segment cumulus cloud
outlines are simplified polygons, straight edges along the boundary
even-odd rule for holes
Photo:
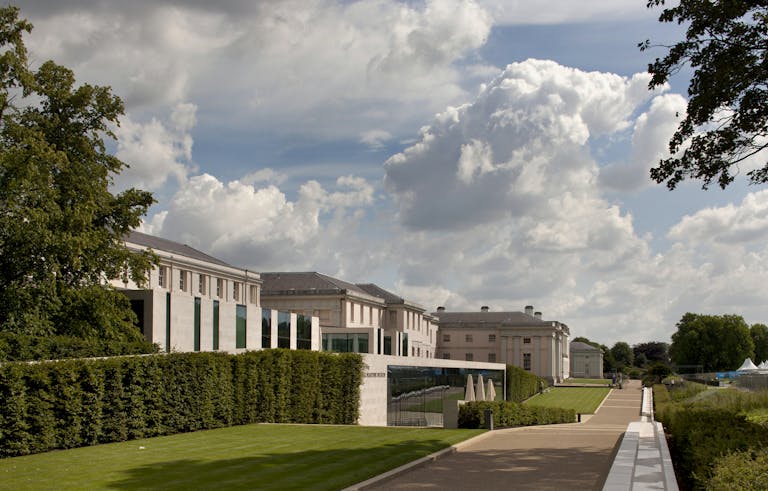
[[[686,215],[675,225],[670,230],[667,237],[671,240],[692,243],[701,243],[714,242],[720,244],[746,244],[765,240],[768,236],[768,189],[748,194],[739,205],[731,204],[721,207],[703,209],[691,215]]]
[[[430,0],[414,3],[368,0],[341,3],[334,0],[293,0],[277,2],[229,2],[224,5],[169,2],[120,2],[99,8],[74,0],[64,0],[53,6],[26,10],[36,27],[28,41],[34,60],[52,58],[74,69],[79,78],[110,86],[126,100],[129,110],[171,105],[190,100],[207,107],[210,117],[275,130],[277,120],[293,122],[292,129],[347,137],[359,135],[361,126],[391,132],[398,122],[427,114],[464,95],[462,71],[456,64],[482,46],[490,33],[492,18],[473,0]]]
[[[196,105],[183,103],[175,107],[168,122],[162,122],[154,118],[146,123],[135,122],[130,116],[123,117],[115,131],[117,138],[117,149],[116,156],[130,166],[116,178],[115,187],[121,189],[135,187],[154,191],[163,186],[169,178],[174,178],[178,184],[184,180],[191,166],[193,140],[189,132],[196,123]]]

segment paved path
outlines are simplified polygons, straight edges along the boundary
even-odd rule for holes
[[[642,392],[639,381],[630,381],[620,390],[613,389],[595,415],[578,424],[537,426],[499,430],[487,433],[460,447],[457,451],[364,489],[391,490],[433,489],[438,490],[502,490],[515,489],[544,490],[598,490],[602,489],[621,438],[629,423],[640,419]]]

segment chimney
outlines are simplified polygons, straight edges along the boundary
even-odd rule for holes
[[[489,307],[487,306],[482,306],[481,309],[482,312],[487,312],[489,311]]]
[[[534,311],[534,307],[531,305],[527,305],[529,306],[525,306],[525,314],[531,316],[533,316]]]
[[[443,306],[438,306],[437,308],[437,312],[443,312],[445,311],[445,307]]]
[[[538,311],[536,313],[535,311],[534,317],[539,320],[543,319],[542,318],[542,312]]]

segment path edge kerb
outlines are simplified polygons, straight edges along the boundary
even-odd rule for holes
[[[341,491],[353,491],[362,490],[372,485],[383,482],[409,470],[436,460],[444,456],[455,452],[465,446],[482,440],[493,434],[517,429],[515,428],[507,428],[490,431],[486,431],[481,434],[460,442],[421,458],[402,465],[398,467],[376,476],[343,489]]]

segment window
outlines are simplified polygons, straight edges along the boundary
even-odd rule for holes
[[[523,339],[523,343],[526,344],[530,344],[531,342],[531,338],[529,337],[524,337]]]
[[[442,356],[443,359],[451,359],[450,353],[443,353]]]
[[[220,312],[219,301],[213,301],[213,329],[212,350],[219,350],[219,324]]]
[[[452,337],[448,334],[444,334],[443,337],[443,342],[450,342],[451,338]]]
[[[495,342],[496,340],[496,335],[494,334],[489,334],[488,337],[488,342]]]
[[[488,356],[488,362],[495,363],[496,361],[496,354],[494,353],[489,353]]]
[[[240,301],[240,290],[241,290],[239,282],[233,282],[233,300],[237,302],[238,301]]]
[[[311,318],[303,315],[297,315],[297,349],[311,350],[311,345],[312,331]]]
[[[322,347],[323,351],[343,352],[351,352],[368,353],[368,342],[369,338],[367,333],[324,333],[322,336]]]
[[[158,284],[160,287],[167,288],[168,284],[167,281],[168,271],[168,267],[164,266],[160,266],[159,268],[158,275]]]
[[[206,286],[207,278],[204,274],[200,274],[198,276],[198,291],[201,295],[205,295],[207,290]]]
[[[250,298],[249,300],[251,304],[258,304],[259,297],[258,286],[256,285],[251,285],[250,288]]]
[[[388,355],[392,355],[392,337],[390,336],[384,336],[383,347],[383,354]]]
[[[531,353],[524,353],[523,356],[523,366],[524,370],[530,371],[531,369]]]
[[[193,335],[193,339],[194,351],[200,351],[200,342],[201,334],[200,330],[201,326],[201,300],[199,297],[195,297],[194,301],[193,322],[193,326],[194,330]]]
[[[469,343],[473,342],[473,335],[469,334],[468,334],[466,335],[465,336],[465,341]]]
[[[465,361],[473,361],[473,353],[465,353]]]
[[[217,278],[216,281],[216,296],[220,298],[223,298],[223,292],[224,288],[223,283],[223,279]]]
[[[246,348],[246,340],[247,318],[247,309],[245,305],[236,305],[236,348],[240,349],[242,348]]]
[[[402,348],[401,350],[402,356],[408,356],[408,333],[403,333],[402,336]]]
[[[187,272],[183,270],[179,270],[179,289],[182,291],[187,291]]]
[[[277,330],[278,338],[278,348],[283,348],[290,349],[290,313],[286,312],[278,311],[278,326]]]
[[[271,348],[271,334],[272,328],[271,313],[271,309],[262,309],[262,333],[261,348]]]

